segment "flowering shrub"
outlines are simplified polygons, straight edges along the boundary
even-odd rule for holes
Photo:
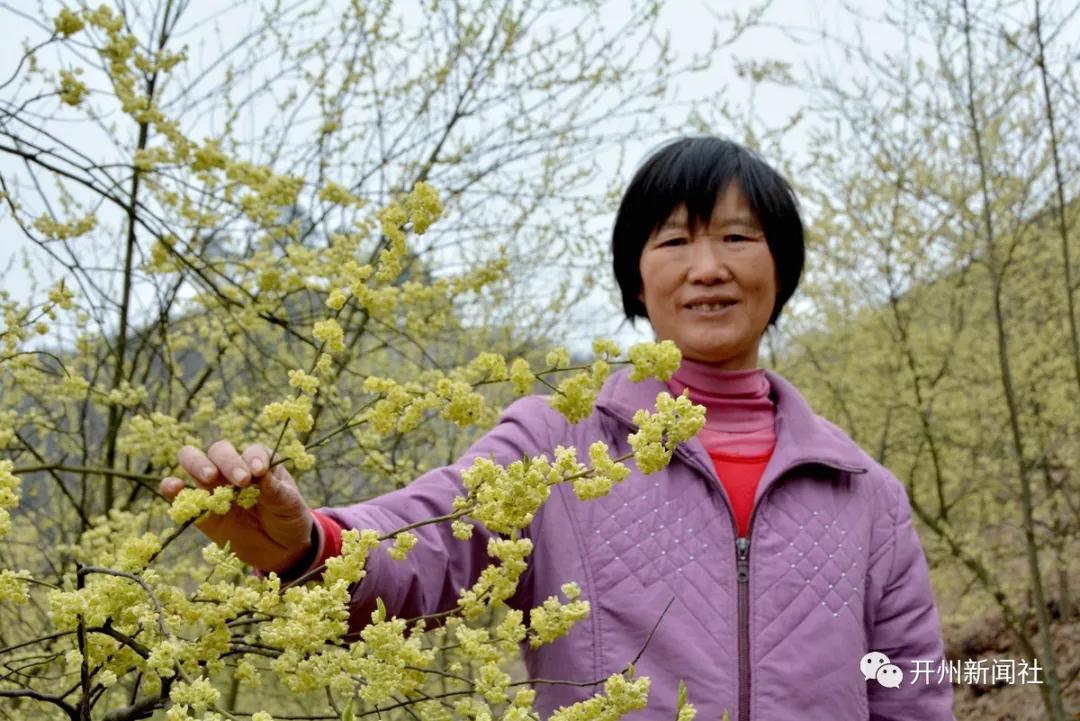
[[[685,398],[658,397],[656,413],[640,413],[629,454],[613,458],[604,442],[501,464],[480,457],[464,473],[452,514],[406,528],[345,531],[341,556],[328,560],[315,581],[285,582],[277,574],[255,575],[229,549],[206,545],[192,525],[259,508],[259,488],[186,488],[169,505],[158,496],[158,481],[176,470],[179,449],[225,437],[239,446],[259,442],[273,448],[310,499],[331,505],[401,487],[428,468],[456,457],[510,399],[546,386],[552,406],[573,423],[591,414],[597,393],[614,368],[630,364],[634,379],[670,377],[680,359],[671,342],[621,349],[612,341],[596,340],[593,359],[580,364],[563,348],[539,352],[546,335],[513,314],[491,316],[517,282],[505,244],[458,264],[429,249],[443,237],[459,244],[464,231],[447,220],[447,209],[482,172],[437,173],[470,160],[470,144],[456,135],[427,158],[395,166],[401,175],[373,192],[346,163],[356,149],[342,98],[366,98],[368,80],[388,81],[368,59],[331,57],[324,37],[300,49],[281,38],[284,72],[310,85],[317,123],[291,126],[266,153],[237,139],[235,68],[220,89],[225,119],[199,117],[169,92],[186,84],[190,50],[172,43],[180,14],[165,5],[152,23],[107,5],[58,7],[45,24],[52,34],[26,51],[21,80],[47,88],[26,103],[50,102],[48,115],[106,125],[118,162],[90,166],[72,138],[62,163],[27,139],[8,149],[59,189],[52,195],[38,182],[0,186],[3,211],[30,242],[59,261],[49,288],[21,299],[0,291],[0,661],[13,672],[0,680],[7,717],[142,718],[156,711],[167,719],[273,718],[273,714],[354,719],[377,708],[409,718],[535,719],[535,692],[512,672],[521,646],[554,643],[591,611],[574,580],[526,613],[506,607],[535,549],[522,534],[558,484],[569,484],[583,502],[604,496],[636,466],[652,473],[701,426],[704,413]],[[447,523],[466,540],[478,525],[495,534],[486,548],[492,562],[436,626],[378,610],[356,637],[347,637],[349,588],[363,580],[368,553],[385,541],[392,559],[405,560],[419,543],[414,526]],[[650,681],[627,669],[597,683],[596,697],[558,712],[558,719],[613,719],[645,705]],[[591,88],[630,77],[596,68],[565,81],[565,57],[531,57],[533,91],[552,93],[561,82]],[[354,49],[356,37],[390,46],[390,17],[353,2],[341,17],[341,48]],[[505,52],[523,39],[528,8],[453,27],[464,46],[488,47],[475,29],[490,24]],[[447,66],[397,88],[424,108],[452,90]],[[282,117],[300,106],[287,87],[267,85]],[[552,164],[575,138],[552,141],[547,126],[536,126]],[[54,45],[66,65],[51,69],[40,48]],[[518,145],[479,139],[477,152]],[[567,305],[557,298],[538,315],[558,315]],[[640,27],[655,19],[655,7],[645,4]],[[595,48],[596,62],[609,62],[610,46]],[[388,148],[377,173],[397,162]],[[582,121],[568,108],[568,129]],[[269,15],[267,28],[288,25]]]

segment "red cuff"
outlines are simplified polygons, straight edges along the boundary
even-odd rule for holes
[[[319,532],[320,539],[319,548],[311,568],[317,568],[325,563],[330,558],[341,555],[342,544],[342,527],[332,518],[313,510],[312,514],[319,527]]]

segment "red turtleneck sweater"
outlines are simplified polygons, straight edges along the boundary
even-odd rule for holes
[[[775,405],[769,396],[771,388],[762,368],[725,372],[705,363],[684,359],[680,368],[668,382],[669,389],[676,395],[688,388],[691,400],[706,407],[706,424],[698,436],[709,455],[729,499],[740,536],[748,535],[750,518],[757,487],[775,447]]]

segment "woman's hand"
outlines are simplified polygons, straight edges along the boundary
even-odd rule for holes
[[[224,515],[210,514],[196,523],[197,527],[219,546],[229,542],[232,551],[244,562],[260,570],[282,572],[293,566],[310,547],[313,516],[290,474],[281,464],[270,467],[271,450],[261,445],[251,445],[240,455],[231,443],[220,439],[211,445],[205,454],[194,446],[184,446],[179,453],[179,461],[184,470],[194,479],[197,487],[210,490],[218,486],[231,485],[242,488],[255,483],[261,492],[256,505],[247,510],[235,505]],[[174,477],[165,477],[160,484],[161,493],[171,502],[185,486],[184,480]]]

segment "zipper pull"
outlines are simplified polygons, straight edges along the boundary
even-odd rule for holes
[[[736,539],[737,563],[737,576],[738,582],[743,583],[748,582],[749,568],[748,554],[750,542],[748,537],[740,537]]]

